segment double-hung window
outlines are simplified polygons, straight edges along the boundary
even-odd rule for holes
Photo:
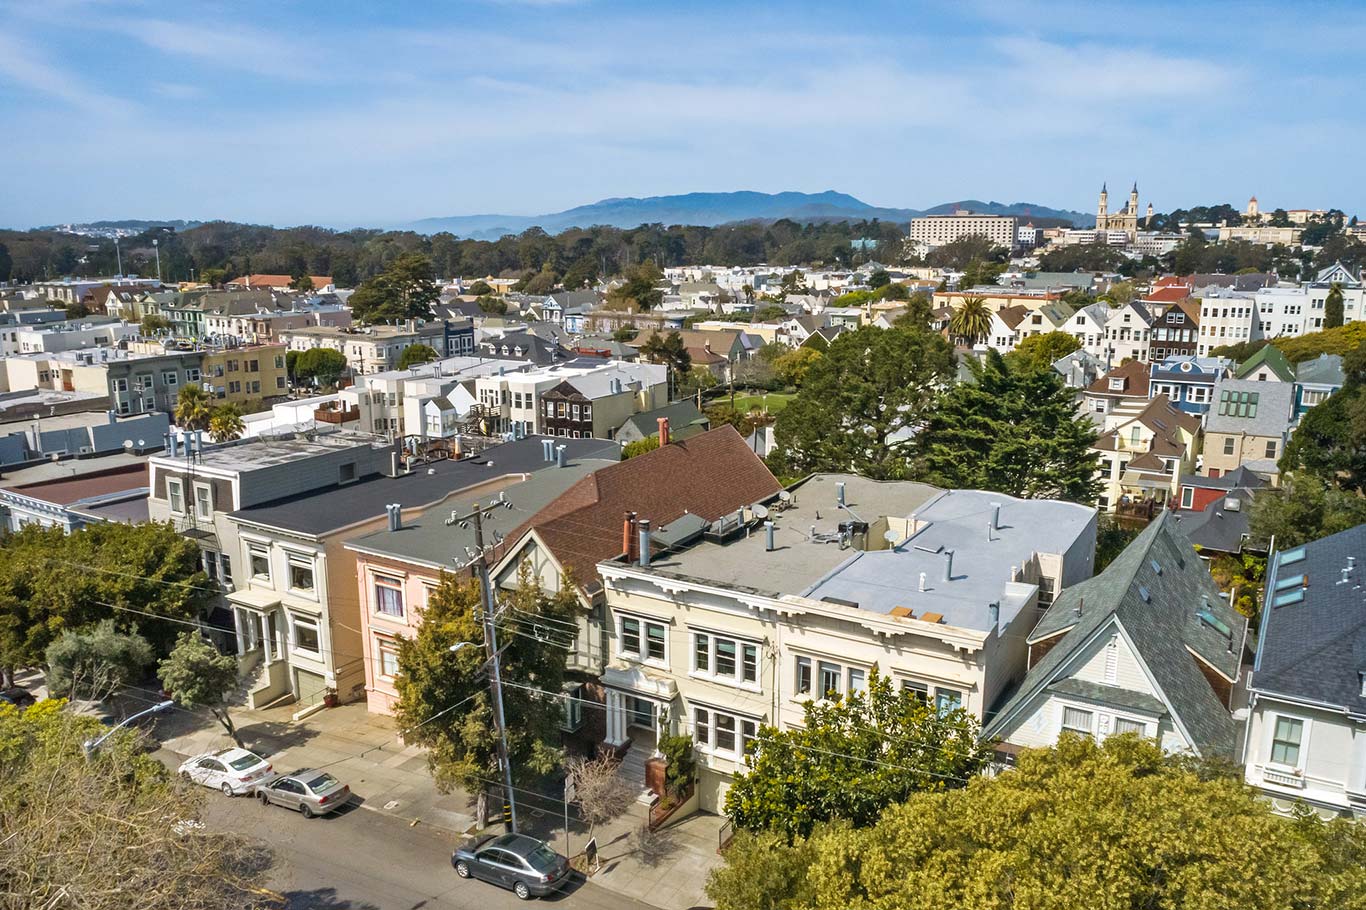
[[[847,669],[848,681],[848,690],[850,693],[867,691],[867,680],[866,671],[860,668],[851,667]]]
[[[717,713],[713,715],[715,732],[715,739],[714,748],[720,751],[731,752],[736,752],[736,718],[732,715]]]
[[[401,578],[377,574],[374,577],[374,599],[376,612],[386,616],[400,618],[404,617],[404,596]]]
[[[962,707],[962,693],[956,690],[939,687],[936,690],[936,709],[941,714],[950,712]]]
[[[797,694],[811,694],[813,680],[812,675],[812,662],[809,658],[800,656],[796,658],[795,675],[795,690]]]
[[[733,640],[717,638],[715,642],[715,651],[716,663],[715,674],[721,676],[734,677],[736,673],[737,643]]]
[[[818,662],[819,680],[818,695],[822,698],[841,694],[841,668],[837,665],[822,661]]]
[[[701,631],[693,631],[693,673],[728,682],[747,684],[758,684],[759,644]]]
[[[291,633],[293,650],[317,655],[321,654],[319,626],[317,619],[305,615],[291,614]]]
[[[374,641],[375,647],[376,659],[379,675],[388,678],[394,678],[399,672],[397,645],[391,639],[376,637]]]
[[[1093,732],[1093,725],[1094,717],[1093,712],[1069,706],[1063,706],[1062,730],[1077,733],[1087,736],[1091,736]]]
[[[196,518],[203,521],[211,520],[213,512],[212,499],[212,490],[208,485],[195,483],[194,488],[195,508]]]
[[[289,584],[291,589],[312,593],[315,585],[314,572],[314,561],[305,554],[290,554],[288,558],[289,562]]]
[[[1271,749],[1271,762],[1290,767],[1298,767],[1303,737],[1304,720],[1283,716],[1276,716],[1275,721]]]
[[[741,680],[748,683],[758,683],[758,645],[742,642],[741,651],[742,655]]]
[[[267,545],[248,543],[248,564],[250,572],[252,578],[267,581],[271,578],[269,550]]]
[[[756,719],[699,706],[693,709],[693,725],[694,741],[699,748],[706,751],[741,758],[745,755],[751,742],[758,738],[759,721]]]
[[[694,661],[693,668],[695,672],[710,673],[710,636],[703,633],[694,633]]]
[[[929,700],[929,687],[924,683],[907,679],[903,679],[900,683],[900,687],[902,691],[909,692],[912,696],[923,704],[927,704]]]
[[[1115,722],[1115,730],[1116,734],[1134,733],[1140,736],[1145,736],[1147,727],[1146,722],[1120,717],[1116,717]]]
[[[626,657],[644,661],[665,662],[667,658],[667,626],[663,623],[637,617],[623,615],[619,618],[618,633],[618,653]]]
[[[184,502],[182,482],[178,479],[172,478],[168,478],[167,483],[167,496],[170,509],[172,513],[179,514],[184,514]]]

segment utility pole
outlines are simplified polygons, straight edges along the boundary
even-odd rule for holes
[[[499,499],[484,507],[476,503],[469,514],[461,516],[453,514],[446,524],[458,524],[464,529],[473,523],[476,552],[472,561],[480,583],[483,605],[483,623],[486,651],[491,669],[490,678],[494,708],[495,722],[499,738],[499,755],[512,832],[519,830],[507,740],[501,687],[500,658],[496,637],[495,606],[489,575],[482,523],[482,518],[500,506],[511,509],[512,502],[501,495]]]
[[[123,271],[121,263],[121,254],[118,235],[114,236],[114,242],[116,249],[116,258],[119,277],[122,277]]]
[[[156,258],[157,278],[159,283],[162,279],[162,276],[159,255],[159,240],[155,238],[152,241]]]

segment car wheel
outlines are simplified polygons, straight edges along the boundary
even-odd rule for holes
[[[269,797],[263,792],[258,794],[259,801],[262,807],[269,807],[270,803]]]
[[[518,881],[514,886],[514,892],[517,897],[522,900],[528,900],[532,897],[530,891],[527,885],[523,881]]]
[[[230,783],[224,782],[220,788],[224,795],[230,798],[236,795]]]
[[[192,783],[192,777],[188,771],[182,771],[179,775],[181,779],[188,783]]]
[[[467,879],[471,876],[470,870],[468,864],[462,860],[456,863],[455,868],[456,873],[460,878]]]
[[[301,806],[301,812],[304,818],[311,819],[315,817],[315,813],[313,811],[306,803]]]

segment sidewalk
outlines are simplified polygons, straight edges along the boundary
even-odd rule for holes
[[[304,767],[325,768],[351,788],[358,806],[451,833],[453,843],[475,831],[473,799],[463,792],[440,794],[427,770],[424,749],[400,743],[392,718],[369,713],[363,704],[350,704],[320,711],[299,721],[291,721],[294,705],[254,712],[240,707],[230,712],[244,743],[284,772]],[[710,869],[721,862],[716,850],[721,818],[700,813],[678,821],[647,837],[639,832],[647,817],[644,805],[634,805],[626,815],[596,829],[601,869],[591,878],[595,884],[668,910],[711,906],[702,891]],[[518,794],[519,829],[545,840],[565,855],[582,852],[589,836],[571,808],[569,838],[566,850],[564,806],[556,797],[523,792]],[[165,748],[184,756],[226,748],[233,743],[219,724],[209,716],[178,711],[157,720],[157,733]]]

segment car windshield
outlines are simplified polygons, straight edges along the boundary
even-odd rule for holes
[[[261,763],[263,760],[252,754],[247,754],[231,760],[228,762],[234,770],[242,771]]]
[[[306,781],[306,786],[312,791],[316,793],[325,792],[337,786],[339,782],[329,774],[321,773]]]
[[[532,867],[539,872],[546,873],[555,869],[559,859],[558,855],[546,845],[540,844],[525,857]]]

